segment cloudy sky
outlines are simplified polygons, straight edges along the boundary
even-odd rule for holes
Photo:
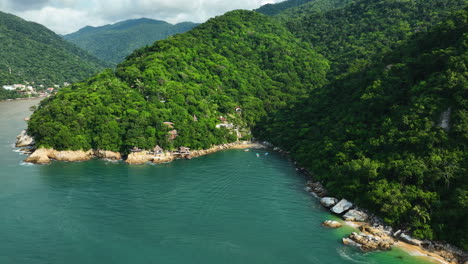
[[[209,18],[236,9],[254,9],[266,3],[276,3],[284,0],[0,0],[0,11],[14,14],[27,20],[37,22],[60,34],[64,34],[73,32],[87,25],[98,26],[113,23],[124,20],[144,17],[167,21],[171,23],[176,23],[184,21],[203,22]]]

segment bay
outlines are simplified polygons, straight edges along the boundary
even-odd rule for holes
[[[396,248],[389,252],[363,253],[341,244],[340,239],[354,230],[349,226],[334,230],[321,227],[321,221],[337,218],[319,206],[317,200],[304,191],[305,177],[297,172],[291,162],[277,154],[264,155],[266,151],[229,150],[189,160],[178,160],[169,164],[131,166],[120,162],[116,163],[99,160],[78,163],[54,162],[49,165],[32,165],[23,163],[24,156],[17,152],[13,145],[15,137],[27,125],[23,118],[30,114],[29,107],[39,100],[0,102],[0,263],[208,263],[384,263],[431,263],[426,259],[410,255]],[[256,152],[262,154],[257,159]]]

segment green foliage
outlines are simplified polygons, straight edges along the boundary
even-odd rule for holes
[[[2,46],[0,50],[0,86],[3,85],[28,82],[32,84],[41,85],[62,84],[65,82],[73,82],[82,80],[103,69],[103,63],[79,48],[63,40],[56,34],[44,27],[38,24],[25,21],[18,17],[6,13],[0,12],[0,42]]]
[[[433,25],[447,17],[453,11],[463,9],[467,2],[463,0],[423,0],[401,1],[392,0],[328,1],[317,0],[286,11],[278,15],[278,19],[284,23],[298,37],[311,43],[314,49],[332,62],[332,69],[330,73],[333,79],[336,75],[351,71],[356,71],[369,64],[374,58],[392,50],[400,42],[416,32],[424,32]]]
[[[295,159],[312,170],[318,179],[323,181],[332,193],[351,199],[383,216],[386,222],[395,226],[411,230],[416,237],[445,240],[466,248],[468,237],[466,221],[467,203],[468,128],[467,124],[468,96],[467,65],[468,59],[467,10],[458,13],[428,32],[417,33],[410,40],[399,43],[395,50],[383,55],[373,63],[359,71],[351,71],[324,87],[314,90],[308,98],[292,107],[288,107],[267,119],[257,127],[256,134],[292,152]],[[449,128],[441,128],[442,119],[450,112]]]
[[[11,90],[7,90],[0,87],[0,100],[12,99],[21,98],[25,96],[23,95],[17,91]]]
[[[309,91],[324,84],[328,63],[323,57],[308,49],[306,45],[298,41],[284,28],[265,16],[251,11],[235,11],[213,19],[189,32],[172,37],[136,51],[118,66],[115,73],[109,70],[83,83],[78,83],[69,88],[62,89],[55,97],[42,102],[28,124],[28,132],[34,136],[38,145],[64,149],[102,149],[125,152],[134,146],[150,150],[157,144],[166,149],[183,146],[195,149],[208,148],[215,144],[232,142],[237,139],[234,131],[224,128],[216,128],[220,116],[227,118],[227,122],[241,128],[254,126],[258,120],[297,99],[306,96]],[[174,140],[169,140],[167,132],[175,128],[179,135]],[[174,128],[167,127],[164,122],[174,122]],[[236,112],[237,105],[241,108],[241,112]]]
[[[63,36],[65,40],[72,42],[81,48],[89,52],[98,58],[115,66],[122,61],[136,49],[152,44],[158,40],[164,39],[172,35],[186,32],[199,24],[185,22],[173,25],[163,21],[159,21],[145,18],[140,19],[128,20],[114,24],[97,27],[85,27],[74,33]]]
[[[275,4],[266,4],[255,10],[255,11],[269,16],[273,16],[285,11],[286,10],[294,7],[301,6],[306,3],[315,1],[313,0],[291,0],[287,1],[283,1]]]

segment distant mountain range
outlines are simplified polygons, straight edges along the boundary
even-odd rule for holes
[[[40,24],[26,21],[16,16],[2,12],[0,12],[0,41],[1,45],[0,54],[0,85],[29,82],[36,84],[62,84],[65,82],[73,82],[85,79],[104,68],[105,63],[79,48],[74,45],[69,43],[53,32]]]
[[[146,18],[135,19],[123,21],[114,24],[97,27],[88,26],[83,28],[76,32],[63,36],[64,39],[69,41],[86,50],[100,59],[109,63],[115,65],[122,61],[127,56],[131,54],[136,49],[152,44],[158,40],[164,39],[172,35],[185,32],[198,25],[197,23],[185,22],[173,25],[164,21],[155,20]]]

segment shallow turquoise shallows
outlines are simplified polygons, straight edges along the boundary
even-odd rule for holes
[[[54,162],[49,165],[29,165],[22,162],[25,156],[15,151],[12,145],[15,137],[26,124],[23,118],[30,114],[28,107],[39,101],[0,102],[0,263],[51,263],[55,264],[92,263],[184,263],[331,263],[428,263],[395,249],[390,252],[365,254],[341,244],[340,239],[353,230],[348,227],[332,230],[321,227],[321,221],[335,218],[320,206],[315,199],[303,190],[306,179],[295,171],[294,167],[287,159],[275,154],[263,155],[265,151],[245,152],[241,150],[229,150],[190,160],[178,160],[170,164],[130,166],[123,163],[112,163],[98,160],[76,163]],[[257,159],[256,152],[262,154]]]

